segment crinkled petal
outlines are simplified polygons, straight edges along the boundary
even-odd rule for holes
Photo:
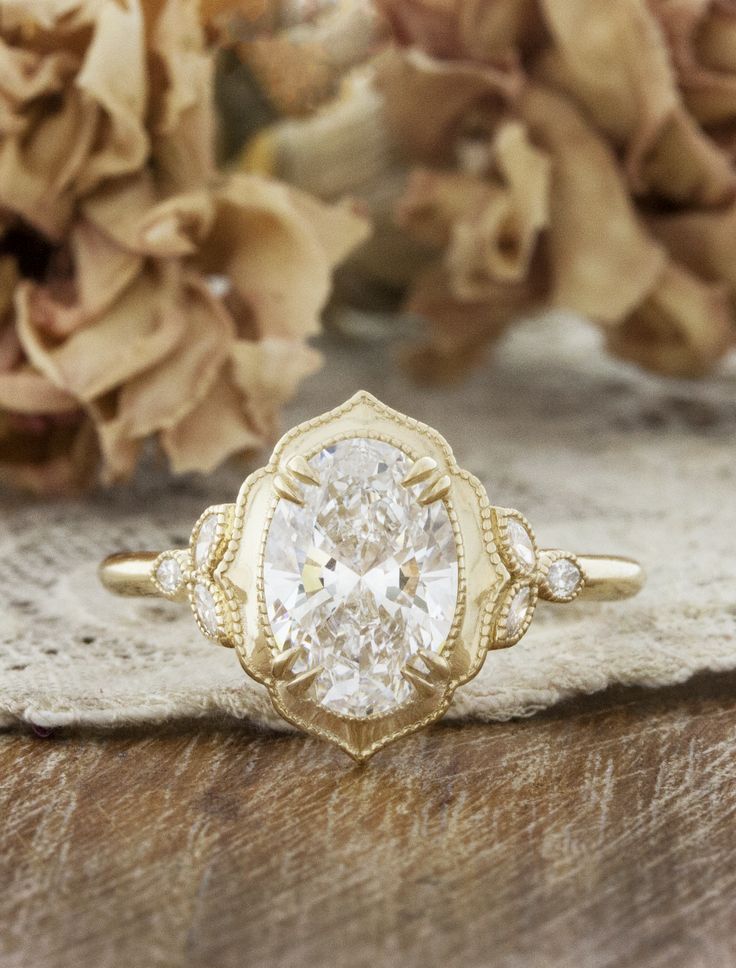
[[[160,434],[161,445],[169,460],[174,473],[198,472],[209,473],[232,455],[260,448],[265,442],[264,437],[253,428],[248,418],[244,398],[231,381],[226,367],[219,378],[215,381],[207,397],[175,427]]]
[[[734,328],[732,298],[728,286],[722,283],[708,283],[673,263],[666,267],[655,289],[619,326],[608,332],[608,344],[614,353],[647,368],[671,376],[692,376],[704,374],[734,341]]]
[[[301,381],[318,369],[321,363],[321,355],[315,350],[301,342],[269,338],[258,341],[237,340],[231,351],[231,368],[233,381],[248,401],[248,408],[253,424],[267,439],[273,437],[276,431],[280,408],[292,397]]]
[[[176,425],[206,397],[229,355],[234,338],[233,322],[219,300],[213,297],[205,282],[191,275],[183,283],[176,307],[185,323],[185,331],[173,352],[155,366],[128,380],[121,389],[118,398],[116,419],[120,426],[120,433],[132,438],[139,438]]]
[[[201,261],[206,271],[226,275],[252,312],[258,332],[264,336],[303,338],[319,330],[319,314],[330,292],[334,252],[347,252],[367,235],[367,224],[346,209],[305,202],[298,192],[256,176],[234,175],[215,191],[217,215],[210,235],[201,253]]]
[[[628,192],[622,173],[610,148],[565,98],[536,86],[528,90],[520,102],[521,113],[528,124],[531,138],[548,152],[552,162],[548,240],[550,266],[553,279],[552,304],[561,308],[572,309],[604,322],[617,322],[639,304],[654,287],[664,267],[665,253],[649,235],[641,223]]]
[[[90,401],[114,388],[158,363],[172,352],[180,342],[185,332],[185,324],[177,303],[179,279],[176,267],[171,266],[158,273],[149,270],[140,274],[115,303],[111,305],[95,324],[76,331],[62,343],[49,342],[44,333],[43,320],[37,318],[36,313],[43,310],[43,302],[39,305],[34,285],[26,283],[19,287],[16,302],[18,317],[18,334],[30,362],[55,385],[71,393],[81,401]]]

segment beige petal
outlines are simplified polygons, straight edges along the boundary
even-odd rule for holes
[[[260,334],[284,338],[302,338],[319,330],[319,314],[330,292],[332,264],[331,254],[346,251],[366,235],[365,222],[345,210],[313,203],[320,215],[315,219],[312,204],[304,202],[295,191],[255,176],[233,175],[215,194],[218,207],[216,221],[200,260],[206,273],[226,275],[251,310]]]
[[[657,140],[641,158],[637,179],[639,189],[682,204],[706,206],[720,205],[730,201],[736,190],[736,173],[728,153],[702,131],[693,118],[682,109],[677,109],[663,127]]]
[[[494,292],[487,288],[484,300],[459,300],[453,291],[452,282],[445,268],[434,268],[426,271],[419,276],[405,308],[425,318],[429,323],[429,343],[410,349],[405,355],[405,362],[415,377],[422,382],[452,382],[467,374],[468,369],[482,360],[485,346],[501,336],[509,323],[539,306],[542,296],[543,277],[533,270],[522,284],[498,284]]]
[[[141,439],[131,437],[125,422],[108,415],[106,406],[96,402],[87,407],[89,414],[94,423],[99,448],[102,460],[101,480],[104,484],[111,484],[129,479],[135,470],[144,443]]]
[[[687,107],[702,125],[715,125],[732,122],[736,113],[736,10],[723,4],[715,4],[708,0],[679,0],[678,4],[666,0],[656,0],[654,8],[667,33],[678,70],[679,81]]]
[[[613,4],[605,0],[545,0],[545,13],[553,33],[553,44],[538,61],[534,75],[579,102],[600,131],[626,150],[626,173],[637,193],[653,192],[664,198],[710,205],[729,199],[736,187],[736,176],[724,155],[686,112],[679,91],[680,78],[674,72],[664,30],[646,0],[622,0]],[[682,4],[659,4],[665,27],[693,17]]]
[[[499,177],[490,190],[486,202],[459,219],[453,227],[452,242],[446,255],[446,262],[453,278],[453,288],[460,299],[483,300],[487,291],[493,296],[499,282],[520,282],[527,273],[540,234],[549,222],[550,163],[547,156],[529,143],[524,128],[516,121],[499,126],[494,143],[495,164]]]
[[[547,151],[552,162],[548,239],[549,257],[553,282],[552,305],[574,310],[604,322],[616,322],[633,310],[655,286],[666,260],[662,249],[647,233],[638,218],[615,158],[607,144],[598,137],[566,99],[537,87],[530,87],[520,102],[520,110],[528,125],[531,139]]]
[[[260,448],[264,443],[264,437],[253,429],[248,418],[242,394],[232,385],[226,367],[214,384],[208,396],[186,417],[175,427],[160,434],[161,447],[169,459],[173,473],[199,472],[208,474],[229,457],[235,454]]]
[[[670,264],[666,268],[653,292],[622,324],[608,333],[608,344],[612,351],[623,358],[666,375],[691,377],[703,375],[734,341],[735,331],[730,293],[726,284],[707,283],[675,264]]]
[[[28,414],[43,414],[66,413],[79,409],[79,403],[73,396],[54,385],[44,376],[27,367],[22,367],[13,371],[0,373],[0,407],[10,412]]]
[[[143,372],[170,354],[180,342],[185,330],[185,323],[177,307],[179,279],[178,268],[172,265],[156,272],[150,270],[140,274],[116,302],[105,313],[96,324],[76,331],[64,342],[56,344],[45,339],[36,314],[39,304],[34,286],[27,284],[20,285],[16,299],[19,338],[31,363],[58,387],[66,390],[82,401],[90,401]]]
[[[212,227],[215,214],[215,205],[209,193],[205,191],[198,191],[178,195],[154,207],[142,218],[137,231],[137,250],[161,257],[179,257],[193,254],[205,240]]]
[[[470,58],[480,61],[496,62],[514,48],[530,44],[537,40],[541,30],[540,17],[535,0],[505,0],[503,4],[480,0],[378,0],[378,5],[387,17],[399,42],[407,45],[414,44],[438,58]]]
[[[89,160],[79,184],[80,192],[88,192],[103,179],[134,172],[142,166],[149,152],[149,142],[145,127],[148,94],[145,54],[145,25],[139,0],[131,0],[126,4],[108,3],[100,4],[93,35],[82,67],[76,79],[76,85],[83,92],[88,103],[99,105],[106,119],[99,129],[100,142]]]
[[[78,94],[72,91],[64,97],[62,108],[55,113],[43,115],[28,132],[0,140],[0,206],[16,213],[43,233],[52,238],[58,238],[68,222],[77,198],[78,184],[94,135],[97,118],[95,106],[85,104]]]
[[[46,497],[79,494],[94,482],[99,454],[94,430],[87,421],[56,424],[50,423],[46,429],[33,431],[20,428],[0,413],[0,484]]]
[[[641,154],[655,139],[661,127],[679,102],[674,75],[670,64],[665,38],[657,21],[644,0],[541,0],[545,18],[551,32],[552,43],[537,65],[537,76],[558,89],[564,90],[583,107],[596,126],[615,141],[627,147],[630,168],[635,169]]]
[[[449,164],[455,161],[458,140],[463,132],[463,124],[472,114],[475,125],[480,119],[490,127],[508,111],[510,105],[520,93],[523,81],[520,69],[514,65],[504,69],[477,66],[464,63],[447,63],[433,60],[416,52],[406,55],[390,51],[380,57],[376,64],[378,84],[384,96],[386,119],[394,139],[413,162],[435,164],[441,162]]]
[[[397,223],[419,241],[429,246],[444,247],[451,241],[454,225],[463,220],[469,220],[483,210],[499,192],[485,181],[470,174],[430,170],[419,168],[411,172],[403,195],[396,204],[395,216]]]
[[[201,26],[199,4],[190,0],[166,0],[153,28],[151,44],[164,74],[152,89],[154,100],[152,127],[154,132],[154,150],[162,190],[168,193],[185,191],[210,181],[215,171],[213,148],[215,140],[215,122],[213,80],[214,57],[206,50]]]
[[[260,434],[269,439],[275,435],[280,408],[293,396],[302,380],[318,370],[321,364],[321,355],[315,350],[302,343],[289,340],[266,339],[259,341],[238,340],[233,346],[231,352],[231,369],[233,381],[245,397],[252,422]]]
[[[650,218],[649,223],[654,233],[666,247],[673,260],[684,266],[703,279],[714,282],[722,280],[729,283],[736,298],[736,204],[722,210],[697,210]]]
[[[159,202],[154,183],[150,173],[142,172],[138,175],[113,181],[98,189],[85,199],[81,207],[81,214],[102,233],[109,237],[120,247],[135,252],[140,249],[140,231],[143,220]]]
[[[69,254],[74,276],[63,276],[58,279],[54,276],[53,263],[44,287],[36,288],[34,296],[34,313],[37,327],[48,337],[62,339],[84,326],[93,324],[133,281],[143,264],[143,258],[116,245],[108,236],[87,220],[82,218],[75,222],[69,237]]]
[[[134,377],[123,386],[118,397],[116,420],[119,425],[118,435],[133,438],[143,437],[162,429],[170,429],[176,425],[205,398],[229,354],[234,337],[234,328],[231,318],[203,282],[195,277],[188,277],[183,283],[176,310],[185,321],[185,331],[175,350],[155,366]]]

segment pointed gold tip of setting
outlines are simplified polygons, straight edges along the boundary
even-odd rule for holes
[[[279,473],[274,476],[274,488],[276,492],[280,497],[299,505],[304,504],[303,499],[297,488],[296,484],[287,476]]]
[[[447,680],[450,675],[450,665],[445,657],[433,651],[423,649],[417,652],[429,670],[429,677],[430,681],[437,682]]]
[[[314,681],[324,670],[322,666],[318,666],[310,669],[296,677],[286,684],[286,688],[295,695],[303,695],[308,689]]]
[[[402,676],[407,681],[423,696],[431,696],[435,694],[436,688],[434,684],[410,667],[406,666],[402,671]]]
[[[451,478],[447,475],[443,475],[419,494],[418,500],[421,505],[428,505],[447,496],[451,487]]]
[[[315,471],[304,457],[300,455],[296,455],[287,462],[286,467],[290,474],[303,483],[316,486],[321,482]]]
[[[414,463],[405,477],[402,482],[403,487],[410,487],[427,479],[438,467],[437,461],[428,456],[423,456]]]
[[[302,652],[302,646],[296,646],[280,652],[273,661],[272,666],[272,673],[275,678],[282,678],[290,671]]]

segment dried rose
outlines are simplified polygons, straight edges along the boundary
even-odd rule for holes
[[[391,135],[408,163],[419,168],[396,207],[398,221],[410,235],[434,247],[437,262],[417,279],[409,305],[424,312],[433,324],[432,344],[419,355],[422,365],[443,373],[457,373],[485,341],[499,335],[513,313],[547,305],[576,310],[603,325],[612,351],[662,373],[692,375],[703,373],[733,344],[735,335],[736,272],[731,235],[735,223],[736,7],[701,0],[608,3],[603,0],[474,0],[379,0],[395,34],[396,46],[376,62]]]
[[[70,490],[90,483],[100,459],[106,481],[130,475],[145,440],[155,437],[175,471],[208,470],[231,454],[260,446],[273,434],[279,407],[319,359],[304,341],[317,330],[319,311],[327,296],[332,266],[365,234],[364,224],[345,208],[327,207],[291,190],[255,177],[218,175],[213,162],[212,53],[205,45],[195,3],[182,0],[132,2],[48,0],[35,5],[4,3],[0,25],[0,117],[6,134],[0,145],[0,437],[0,477],[36,491]]]

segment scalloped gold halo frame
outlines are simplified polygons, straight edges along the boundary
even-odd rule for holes
[[[189,599],[202,635],[234,649],[245,672],[266,687],[276,712],[297,728],[334,743],[362,763],[382,747],[439,719],[447,710],[455,690],[477,675],[489,650],[514,645],[528,629],[539,596],[554,602],[569,602],[586,590],[588,598],[626,598],[640,588],[644,577],[637,563],[622,558],[580,557],[561,551],[539,551],[530,523],[515,510],[492,507],[480,481],[458,466],[449,445],[436,430],[385,405],[363,390],[342,405],[289,431],[278,443],[267,466],[251,474],[243,484],[235,504],[208,508],[195,525],[188,550],[111,556],[100,568],[105,586],[121,594],[157,594],[173,600]],[[388,713],[361,718],[333,712],[308,695],[314,672],[294,676],[291,667],[299,649],[282,650],[273,638],[265,603],[263,572],[266,539],[279,500],[299,500],[300,488],[309,485],[309,459],[340,440],[368,437],[392,444],[413,460],[417,479],[427,482],[417,501],[443,500],[456,538],[459,588],[453,624],[443,646],[435,653],[421,652],[418,664],[409,663],[403,674],[414,687],[408,700]]]

